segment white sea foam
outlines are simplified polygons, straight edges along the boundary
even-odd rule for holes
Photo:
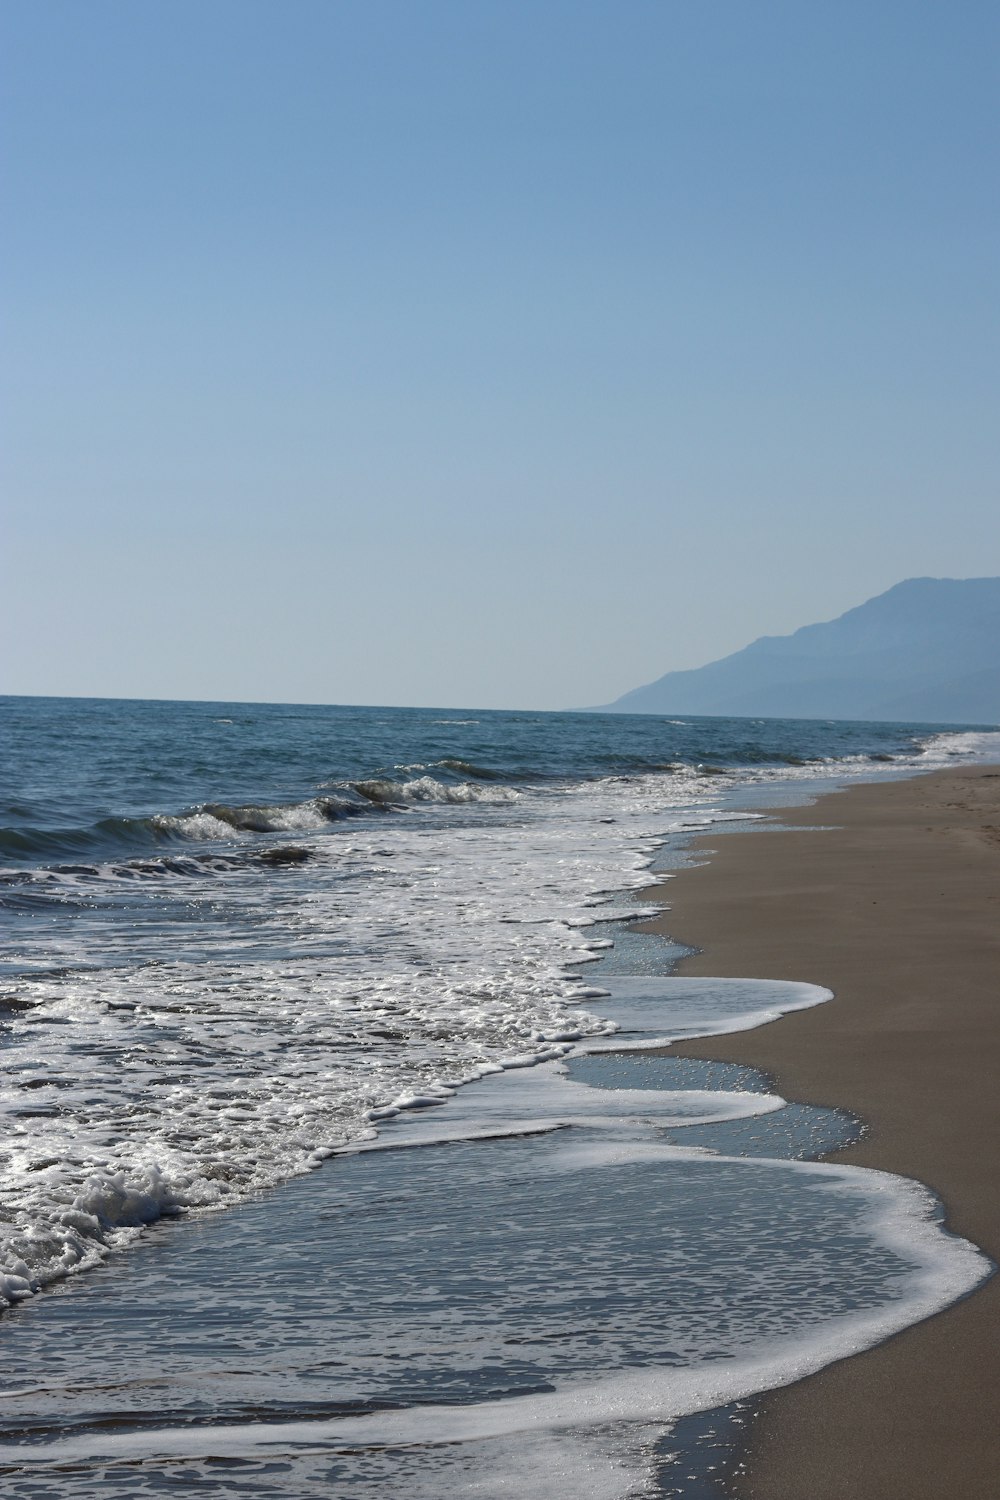
[[[453,804],[482,803],[488,805],[500,805],[518,802],[523,794],[514,787],[500,784],[475,782],[446,783],[428,775],[401,782],[385,778],[355,783],[355,789],[371,802],[385,804],[428,803]]]
[[[54,1442],[0,1444],[0,1460],[31,1476],[72,1464],[90,1493],[102,1493],[94,1474],[139,1461],[144,1468],[222,1458],[290,1464],[294,1494],[296,1471],[314,1459],[341,1454],[356,1466],[344,1491],[371,1497],[404,1486],[410,1496],[516,1492],[531,1496],[633,1497],[653,1492],[651,1453],[672,1419],[785,1384],[876,1343],[973,1289],[990,1270],[975,1248],[942,1232],[930,1194],[916,1183],[853,1167],[715,1157],[713,1162],[644,1134],[631,1139],[590,1134],[584,1144],[535,1146],[534,1172],[514,1187],[521,1197],[532,1179],[551,1193],[562,1176],[568,1185],[553,1207],[557,1216],[567,1200],[597,1203],[626,1184],[652,1207],[669,1198],[657,1228],[624,1215],[609,1246],[633,1232],[644,1253],[617,1292],[615,1338],[601,1355],[606,1375],[595,1379],[586,1360],[558,1373],[579,1333],[570,1312],[603,1269],[617,1282],[598,1241],[586,1258],[587,1208],[575,1220],[582,1241],[551,1281],[552,1310],[540,1303],[533,1319],[551,1390],[461,1404],[422,1403],[350,1417],[173,1427],[134,1422],[127,1431],[94,1430]],[[747,1199],[768,1222],[789,1211],[803,1215],[801,1228],[788,1224],[789,1242],[773,1260],[765,1244],[730,1296],[728,1277],[713,1278],[713,1246],[699,1242],[699,1263],[689,1267],[687,1242],[670,1245],[677,1210],[669,1196],[674,1175],[691,1170],[727,1172],[736,1188],[747,1175]],[[402,1321],[405,1335],[399,1353],[387,1352],[389,1369],[408,1346],[457,1361],[491,1361],[514,1329],[524,1327],[517,1276],[525,1275],[537,1303],[545,1242],[531,1240],[510,1291],[511,1326],[501,1310],[470,1310],[476,1337],[470,1344],[460,1314],[442,1326],[434,1304],[402,1313],[393,1300],[383,1307],[373,1291],[357,1308],[376,1333],[388,1315]],[[837,1223],[876,1246],[871,1265],[852,1260],[861,1298],[831,1293],[824,1269]],[[666,1290],[678,1276],[677,1295],[694,1274],[687,1328],[690,1349],[679,1359]],[[629,1356],[643,1330],[660,1359]],[[13,1389],[7,1402],[36,1402],[42,1393]],[[698,1175],[689,1183],[688,1198],[696,1204],[706,1190]],[[491,1242],[502,1260],[518,1243],[502,1237]],[[374,1201],[392,1214],[394,1196],[376,1187]],[[733,1315],[753,1301],[754,1314],[733,1325]],[[338,1269],[346,1278],[355,1273],[346,1258]],[[185,1370],[189,1336],[181,1333]],[[306,1316],[315,1316],[315,1298],[308,1299]],[[349,1280],[344,1296],[358,1302]],[[418,1234],[405,1254],[418,1253]],[[341,1211],[353,1214],[349,1195]],[[297,1326],[290,1335],[299,1353]]]
[[[925,768],[931,765],[952,765],[957,761],[968,763],[1000,763],[1000,730],[942,732],[932,737],[919,754],[919,760]]]
[[[831,990],[801,982],[741,978],[655,977],[610,975],[606,981],[609,999],[599,1007],[616,1025],[614,1037],[589,1037],[585,1050],[656,1047],[687,1038],[727,1034],[766,1025],[789,1012],[813,1007],[833,999]]]
[[[186,839],[201,840],[216,840],[269,832],[292,832],[326,829],[337,810],[332,799],[310,799],[296,804],[254,805],[229,807],[213,805],[175,816],[158,815],[151,821],[160,832]]]
[[[566,967],[597,961],[605,951],[587,936],[588,924],[631,914],[623,893],[648,885],[651,854],[672,833],[747,815],[720,804],[714,782],[682,769],[519,795],[493,783],[444,784],[425,776],[405,783],[421,815],[345,822],[330,836],[334,799],[233,809],[214,804],[176,820],[172,832],[212,842],[227,873],[221,882],[210,867],[185,868],[183,885],[119,865],[38,874],[46,893],[80,914],[72,920],[22,931],[15,959],[22,973],[7,989],[23,1004],[6,1025],[6,1066],[0,1086],[0,1171],[5,1203],[0,1242],[0,1295],[15,1299],[135,1238],[131,1193],[160,1213],[224,1206],[316,1166],[345,1143],[370,1140],[404,1100],[556,1056],[580,1034],[610,1037],[618,1026],[640,1026],[641,981],[588,985]],[[309,861],[279,871],[233,856],[259,831],[294,831]],[[733,1016],[664,1019],[660,1001],[646,1039],[733,1028]],[[814,768],[766,768],[746,780],[815,778]],[[608,985],[615,992],[605,1020],[589,1006]],[[744,1013],[744,1026],[767,1020],[766,1008]],[[89,1204],[103,1193],[110,1207],[94,1216]]]
[[[194,812],[177,816],[159,815],[154,819],[154,825],[166,833],[193,840],[212,840],[229,839],[233,834],[233,827],[221,819],[207,812]]]
[[[714,811],[700,790],[665,780],[635,784],[612,778],[581,793],[522,799],[499,817],[491,806],[472,823],[465,808],[442,802],[417,818],[343,824],[335,838],[297,830],[311,857],[301,869],[226,862],[224,884],[210,868],[186,872],[182,887],[116,866],[44,875],[46,892],[62,891],[85,915],[38,935],[18,956],[23,969],[39,966],[14,987],[29,1005],[8,1029],[7,1064],[0,1090],[0,1172],[5,1188],[6,1220],[0,1226],[0,1296],[17,1297],[130,1241],[138,1227],[107,1212],[93,1228],[87,1204],[100,1185],[116,1181],[139,1194],[155,1173],[163,1211],[221,1207],[311,1168],[348,1141],[369,1139],[402,1098],[556,1056],[568,1037],[615,1029],[582,1005],[592,991],[565,967],[599,956],[576,923],[599,915],[598,892],[637,889],[647,883],[651,852],[680,823],[709,823]],[[215,814],[205,810],[189,820],[206,839],[219,835]],[[126,874],[134,920],[120,920]],[[317,813],[304,803],[294,815],[305,825]],[[226,823],[228,850],[243,835]]]
[[[777,1095],[743,1090],[597,1089],[567,1077],[563,1062],[552,1060],[534,1065],[514,1078],[499,1074],[486,1077],[449,1100],[449,1108],[441,1114],[407,1114],[375,1141],[360,1143],[349,1149],[360,1152],[559,1130],[571,1126],[614,1131],[634,1128],[636,1121],[662,1129],[707,1124],[762,1115],[781,1109],[786,1102]],[[397,1102],[401,1110],[446,1102],[442,1095]],[[591,1051],[591,1038],[575,1049],[565,1046],[561,1051]]]

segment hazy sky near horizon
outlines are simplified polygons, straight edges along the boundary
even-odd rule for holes
[[[2,14],[5,239],[3,692],[552,709],[607,701],[639,683],[840,612],[906,577],[1000,574],[1000,509],[996,485],[999,9],[994,3],[881,0],[264,0],[8,0]]]

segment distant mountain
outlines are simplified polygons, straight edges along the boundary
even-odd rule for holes
[[[1000,723],[1000,578],[954,579],[919,578],[906,580],[830,622],[808,625],[788,636],[760,638],[742,650],[698,669],[672,672],[617,699],[605,711],[767,717],[825,718],[964,723]]]

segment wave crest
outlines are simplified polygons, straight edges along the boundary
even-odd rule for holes
[[[231,838],[234,833],[262,833],[319,830],[343,817],[369,810],[359,803],[334,797],[323,797],[292,804],[250,805],[205,804],[189,812],[177,815],[157,815],[150,820],[157,830],[169,836],[191,839],[208,839]]]
[[[354,783],[353,790],[374,805],[393,806],[424,802],[447,804],[485,803],[490,804],[510,803],[519,800],[520,794],[513,787],[465,782],[449,785],[429,776],[423,776],[404,782],[397,782],[385,777]]]

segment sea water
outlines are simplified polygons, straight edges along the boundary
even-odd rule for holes
[[[979,1254],[941,1231],[934,1202],[917,1185],[809,1160],[858,1128],[835,1113],[785,1104],[758,1075],[649,1055],[663,1038],[730,1031],[828,997],[808,986],[664,978],[677,949],[629,927],[649,906],[650,868],[676,865],[692,835],[839,784],[997,755],[1000,737],[976,730],[806,722],[6,699],[3,912],[0,1289],[7,1304],[0,1457],[9,1494],[136,1494],[165,1486],[215,1494],[692,1494],[669,1455],[670,1422],[795,1378],[915,1320],[971,1288],[988,1268]]]

